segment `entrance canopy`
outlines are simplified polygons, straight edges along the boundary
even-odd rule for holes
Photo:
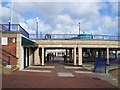
[[[22,46],[31,47],[38,47],[38,44],[34,42],[33,41],[28,39],[24,37],[22,37]]]

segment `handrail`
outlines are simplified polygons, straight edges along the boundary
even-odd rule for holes
[[[36,38],[36,34],[29,34],[29,38],[34,39],[46,39],[45,36],[47,35],[51,36],[47,38],[50,39],[74,39],[72,38],[77,37],[79,38],[77,39],[82,39],[77,36],[79,35],[77,34],[37,34],[37,36]],[[91,39],[98,40],[120,40],[120,36],[110,35],[101,35],[89,34],[94,37]]]
[[[0,56],[0,58],[4,61],[8,62],[8,61]]]
[[[7,61],[8,65],[10,65],[10,56],[7,56],[7,55],[1,52],[0,53],[2,53],[2,55],[3,55],[9,59],[7,60],[6,60],[1,57],[3,59],[1,60]]]
[[[9,57],[7,55],[3,53],[1,51],[0,53],[2,53],[2,55],[7,56],[5,57]]]
[[[23,27],[19,25],[19,27],[22,28],[18,30],[24,35],[29,38],[29,34]]]
[[[5,50],[1,48],[0,49],[1,50],[7,53],[17,59],[18,59],[16,56]]]
[[[11,26],[12,26],[10,31],[9,30],[9,24],[0,24],[1,28],[2,26],[2,31],[10,32],[20,32],[20,33],[29,38],[29,33],[21,26],[19,25],[21,24],[11,24]]]

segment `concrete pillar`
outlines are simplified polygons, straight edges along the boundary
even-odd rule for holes
[[[118,51],[116,49],[115,54],[115,59],[119,58],[118,57]]]
[[[46,49],[44,49],[44,61],[46,62],[47,61],[46,58]]]
[[[66,49],[66,62],[68,59],[68,49]]]
[[[74,65],[76,65],[76,46],[74,49]]]
[[[109,66],[109,48],[107,48],[107,63]]]
[[[69,61],[72,61],[72,49],[69,49]]]
[[[42,62],[42,49],[40,47],[39,51],[40,59],[40,65]]]
[[[29,66],[33,65],[33,48],[29,48]]]
[[[96,52],[93,48],[92,50],[92,54],[91,57],[94,58],[96,57]]]
[[[107,51],[103,50],[103,58],[106,58],[106,52]]]
[[[102,50],[100,48],[98,52],[98,57],[101,58],[102,58]]]
[[[39,55],[39,48],[36,48],[34,53],[35,57],[34,62],[35,65],[39,65],[40,64]]]
[[[40,65],[44,65],[44,47],[42,47],[42,64]]]
[[[20,70],[24,69],[24,47],[21,46],[20,49],[19,53],[20,52],[21,52],[20,55],[20,59],[19,57],[20,61],[20,69],[19,67]]]
[[[78,47],[78,65],[81,66],[82,66],[82,47]]]

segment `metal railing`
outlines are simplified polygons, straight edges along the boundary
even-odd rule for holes
[[[74,39],[76,38],[73,38],[78,36],[78,34],[30,34],[23,28],[18,24],[11,24],[10,27],[11,27],[10,31],[9,30],[9,24],[0,24],[0,26],[1,26],[3,31],[9,32],[11,31],[18,32],[20,32],[25,36],[32,39]],[[104,40],[120,40],[120,36],[105,35],[92,35],[92,38],[90,39]],[[82,38],[78,38],[76,39],[81,39]]]
[[[73,38],[78,36],[78,34],[49,34],[51,36],[48,38],[46,38],[46,35],[49,35],[47,34],[37,34],[39,35],[33,34],[29,34],[29,38],[34,39],[73,39]],[[93,36],[92,39],[101,40],[120,40],[120,36],[104,35],[91,35]]]
[[[2,54],[0,57],[0,59],[2,60],[2,64],[5,65],[3,66],[10,65],[10,56],[7,55],[1,52],[0,53],[1,54]],[[2,57],[1,58],[1,56],[2,56]]]
[[[10,27],[10,31],[9,28],[9,24],[0,24],[0,25],[2,29],[2,31],[11,32],[11,31],[15,32],[19,32],[25,36],[29,38],[29,33],[23,28],[18,24],[11,24]]]
[[[5,59],[8,63],[8,65],[15,65],[16,67],[17,63],[17,59],[19,59],[14,55],[7,51],[2,48],[0,48],[0,52],[1,56],[2,56],[4,57],[0,57],[5,61]]]
[[[50,39],[69,39],[73,37],[77,36],[77,34],[49,34],[51,37]],[[46,39],[46,35],[48,34],[38,34],[39,35],[33,34],[29,34],[29,38],[36,39]]]

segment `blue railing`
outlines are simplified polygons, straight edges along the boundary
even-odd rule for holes
[[[47,34],[37,34],[39,35],[33,34],[29,34],[29,38],[34,39],[75,39],[72,37],[76,37],[79,35],[77,34],[49,34],[50,35],[49,38],[46,38],[46,35],[49,35]],[[120,36],[104,35],[91,35],[93,36],[92,39],[101,40],[120,40]]]
[[[0,29],[1,27],[2,31],[9,31],[9,29],[3,25],[1,23],[0,25]]]
[[[32,39],[82,39],[78,37],[78,34],[36,34],[38,35],[34,34],[30,34],[23,28],[18,24],[11,24],[11,28],[10,31],[19,32],[20,32],[25,36]],[[105,35],[90,35],[93,37],[89,39],[91,39],[106,40],[120,40],[120,36]],[[2,25],[2,30],[5,31],[9,32],[9,24],[0,24],[1,27]],[[77,37],[79,38],[76,38]]]
[[[48,34],[52,37],[48,39],[69,39],[78,35],[79,34]],[[33,34],[29,34],[29,38],[36,39],[46,39],[46,35],[49,35],[47,34],[37,34],[39,35]]]
[[[11,24],[10,27],[10,31],[9,30],[9,24],[0,24],[1,28],[2,26],[2,31],[10,32],[13,31],[14,32],[19,32],[25,36],[29,38],[29,33],[23,28],[18,24]]]
[[[19,31],[24,35],[29,38],[29,33],[19,25]]]

